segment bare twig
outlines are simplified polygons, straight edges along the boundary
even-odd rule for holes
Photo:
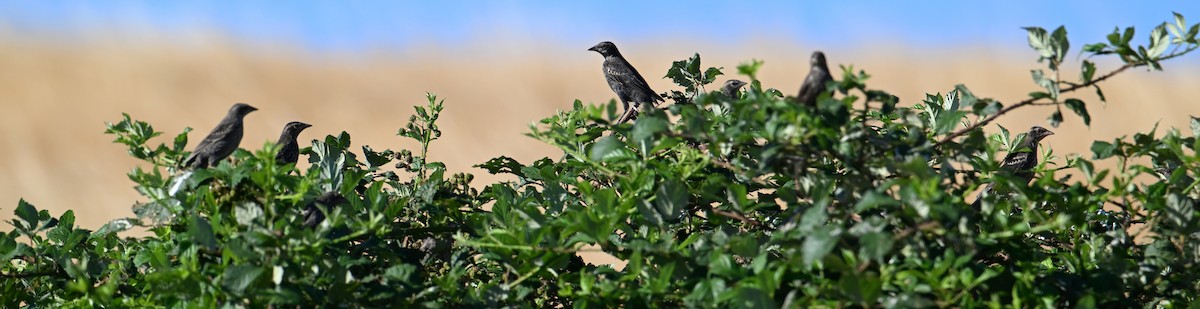
[[[749,174],[744,170],[727,162],[711,156],[709,156],[711,162],[715,165],[729,170],[739,174],[745,175]],[[769,186],[769,184],[762,180],[756,177],[752,178],[747,177],[752,181],[760,185]]]
[[[18,273],[8,274],[0,273],[0,278],[25,279],[25,278],[42,277],[59,275],[66,274],[59,270],[60,269],[56,269],[52,271],[43,271],[22,273]]]
[[[941,226],[940,222],[934,221],[927,221],[929,222],[922,223],[914,227],[907,228],[895,234],[893,238],[895,240],[900,240],[908,237],[917,231],[928,231],[933,230]]]
[[[712,213],[725,217],[734,219],[750,225],[758,227],[764,225],[758,221],[751,218],[746,217],[740,213],[732,211],[726,211],[715,208],[710,206],[709,209]]]

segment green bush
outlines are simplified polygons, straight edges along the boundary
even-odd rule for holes
[[[813,109],[792,103],[778,90],[766,87],[754,78],[762,63],[755,61],[737,67],[752,83],[738,99],[705,89],[722,71],[702,68],[699,55],[675,63],[667,77],[686,90],[668,93],[674,104],[645,112],[634,123],[616,124],[617,104],[575,106],[532,125],[529,136],[563,150],[563,157],[524,163],[502,156],[477,166],[515,180],[473,187],[471,174],[448,175],[444,164],[429,159],[426,150],[441,134],[436,124],[443,104],[432,94],[398,134],[419,141],[420,150],[376,151],[364,145],[359,158],[347,133],[316,140],[305,151],[312,165],[305,171],[275,164],[272,144],[254,152],[240,150],[216,167],[188,172],[176,168],[188,141],[187,128],[168,144],[149,145],[159,133],[149,124],[126,117],[106,130],[147,165],[128,174],[145,201],[133,207],[134,217],[114,220],[95,231],[77,227],[71,210],[55,218],[22,200],[17,206],[11,230],[0,237],[0,307],[253,307],[280,306],[383,307],[934,307],[1185,307],[1200,297],[1200,231],[1194,175],[1200,171],[1200,118],[1186,134],[1175,129],[1092,143],[1092,155],[1060,158],[1051,150],[1055,138],[1045,140],[1036,179],[1030,185],[1009,177],[986,177],[998,170],[999,150],[1010,151],[1017,144],[1007,130],[987,137],[979,128],[1014,108],[1053,104],[1052,124],[1064,121],[1063,107],[1091,125],[1085,102],[1067,94],[1092,87],[1103,98],[1098,83],[1133,67],[1161,68],[1161,62],[1196,50],[1198,27],[1177,19],[1154,28],[1147,46],[1132,46],[1133,28],[1115,31],[1104,43],[1084,45],[1079,79],[1060,79],[1059,70],[1071,52],[1065,29],[1028,28],[1030,44],[1048,68],[1032,72],[1034,82],[1045,89],[1011,105],[976,96],[963,85],[911,107],[897,106],[898,98],[867,86],[868,74],[849,67]],[[333,190],[347,197],[347,205],[318,206],[329,218],[314,228],[304,228],[302,211],[317,196]],[[624,268],[584,264],[578,252],[602,251],[628,262]],[[1007,193],[987,195],[980,208],[970,207],[970,196],[990,182]],[[1118,58],[1122,65],[1103,75],[1090,59],[1095,56]],[[120,237],[121,232],[136,226],[148,228],[150,237]],[[1063,176],[1066,169],[1079,172],[1083,180]],[[1104,160],[1118,169],[1096,169]]]

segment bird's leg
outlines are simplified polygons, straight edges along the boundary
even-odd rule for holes
[[[617,122],[618,124],[626,122],[633,119],[637,116],[638,111],[637,110],[637,104],[636,104],[631,108],[627,108],[623,114],[618,118]]]

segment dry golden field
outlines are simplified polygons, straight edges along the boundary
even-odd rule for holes
[[[190,125],[193,142],[204,136],[234,102],[247,102],[261,109],[249,115],[243,148],[256,149],[276,138],[285,122],[296,120],[315,124],[300,136],[304,141],[347,130],[357,145],[368,144],[377,149],[413,146],[394,134],[429,91],[445,99],[447,107],[440,124],[445,136],[432,149],[431,158],[445,162],[451,171],[476,173],[478,185],[498,179],[470,166],[503,154],[525,162],[561,154],[523,135],[530,123],[570,106],[575,98],[588,102],[605,102],[613,97],[600,72],[600,56],[585,49],[590,46],[562,46],[550,43],[481,43],[455,47],[431,47],[352,54],[318,54],[295,52],[285,46],[245,45],[211,36],[172,44],[166,39],[113,35],[68,42],[30,39],[26,36],[0,33],[0,160],[0,219],[9,220],[19,197],[54,214],[73,208],[81,226],[94,229],[113,218],[131,216],[130,206],[140,199],[124,174],[139,163],[103,133],[105,121],[117,121],[124,111],[171,136]],[[826,50],[831,64],[851,64],[873,75],[869,85],[898,94],[906,105],[917,103],[928,93],[946,92],[959,82],[968,85],[977,95],[1014,103],[1036,88],[1029,80],[1029,70],[1040,67],[1033,52],[1016,45],[999,51],[980,47],[931,53],[900,46],[873,46],[869,48]],[[1086,153],[1092,142],[1149,130],[1155,123],[1187,129],[1187,115],[1200,115],[1200,82],[1198,54],[1179,61],[1166,62],[1166,73],[1134,69],[1105,83],[1109,104],[1103,107],[1090,91],[1079,95],[1090,102],[1095,127],[1087,128],[1073,114],[1046,142],[1057,154]],[[806,58],[816,45],[752,43],[737,47],[693,42],[617,42],[630,60],[659,92],[671,89],[670,80],[660,79],[672,62],[700,51],[706,66],[724,66],[732,74],[738,63],[754,58],[766,61],[760,77],[766,85],[793,94],[807,70]],[[1045,122],[1049,107],[1029,107],[1002,118],[998,123],[1018,131]],[[1101,73],[1115,65],[1101,61]]]

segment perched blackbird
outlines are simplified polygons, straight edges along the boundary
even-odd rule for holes
[[[348,201],[342,196],[336,192],[330,191],[319,196],[313,201],[308,204],[303,211],[304,221],[303,225],[309,228],[313,228],[325,220],[325,214],[315,205],[319,204],[323,206],[327,209],[331,209],[336,206],[348,203]]]
[[[1040,140],[1054,133],[1040,126],[1033,126],[1020,143],[1015,151],[1007,154],[1002,163],[999,172],[1006,173],[1025,181],[1027,184],[1033,177],[1033,173],[1032,169],[1038,165],[1037,150]],[[983,195],[991,193],[995,184],[989,184],[980,195],[973,203],[972,206],[978,208],[981,204]]]
[[[738,99],[738,93],[742,87],[748,84],[736,79],[731,79],[726,82],[722,88],[722,93],[728,97]]]
[[[243,118],[249,113],[258,109],[244,103],[237,103],[230,108],[226,115],[196,147],[194,151],[183,162],[184,166],[192,168],[205,168],[211,165],[215,165],[221,160],[227,157],[237,149],[243,136]]]
[[[796,99],[799,103],[810,106],[816,106],[816,101],[820,94],[826,90],[827,83],[834,81],[829,71],[824,54],[820,51],[814,51],[810,59],[810,71],[800,88],[799,92]]]
[[[312,126],[308,124],[300,122],[291,122],[286,124],[277,143],[278,146],[280,147],[275,157],[277,164],[298,163],[299,147],[296,140],[299,134],[305,129]]]
[[[664,100],[650,88],[648,84],[638,72],[621,54],[613,43],[607,41],[597,44],[587,50],[594,51],[604,56],[604,61],[602,66],[605,77],[610,87],[622,102],[625,110],[618,123],[625,122],[637,116],[637,110],[641,104],[648,103],[653,106],[656,102]]]

